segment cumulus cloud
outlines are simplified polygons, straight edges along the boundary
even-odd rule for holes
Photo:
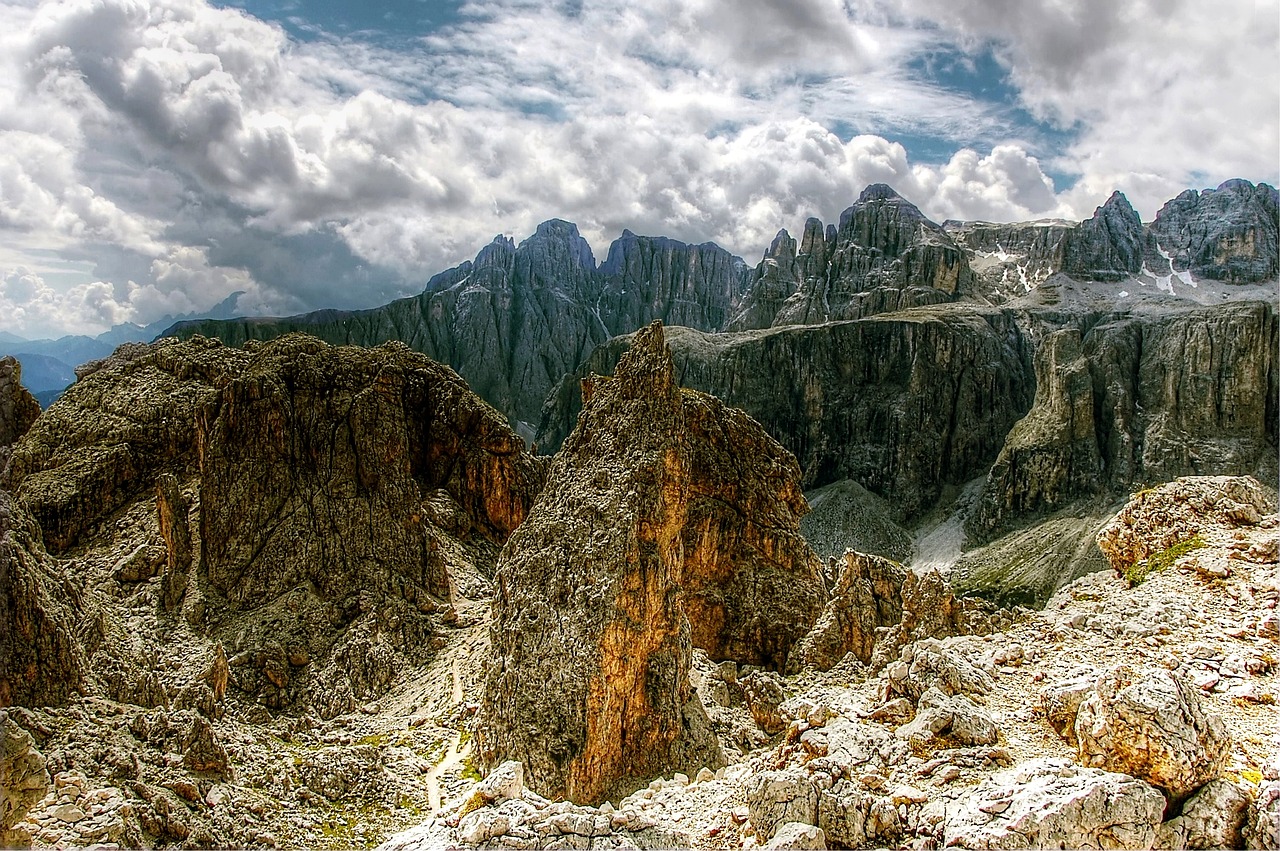
[[[553,215],[575,220],[598,248],[624,228],[693,240],[712,240],[751,258],[780,226],[794,227],[811,214],[832,221],[868,182],[889,182],[933,218],[1016,219],[1087,215],[1119,186],[1146,216],[1184,185],[1236,176],[1268,178],[1279,125],[1261,80],[1275,51],[1277,23],[1243,0],[1235,17],[1189,1],[1061,4],[1052,0],[958,4],[935,0],[713,0],[552,4],[522,0],[471,0],[451,28],[426,35],[410,48],[320,32],[301,42],[273,24],[198,0],[90,0],[3,5],[8,27],[0,39],[0,262],[42,280],[9,323],[16,330],[31,317],[72,331],[204,309],[242,290],[240,304],[262,312],[367,306],[417,290],[429,275],[474,254],[495,232],[522,236]],[[1018,95],[1016,105],[943,85],[921,72],[921,61],[941,52],[997,55]],[[33,259],[50,250],[90,263],[78,281],[50,274]],[[924,136],[947,151],[933,161],[910,155],[912,140]],[[1045,147],[1046,127],[1071,140],[1061,151]],[[1072,185],[1056,185],[1046,172],[1077,177]]]
[[[106,327],[128,321],[133,314],[132,309],[117,298],[115,285],[107,282],[97,281],[76,285],[62,291],[49,286],[40,275],[22,266],[6,271],[0,279],[0,310],[9,316],[8,330],[27,336],[45,335],[53,328],[78,327]]]
[[[1153,215],[1160,203],[1188,186],[1211,185],[1236,176],[1275,181],[1280,132],[1273,81],[1280,52],[1280,18],[1274,4],[1240,0],[1204,3],[1193,0],[1081,0],[1067,4],[1052,0],[995,0],[983,3],[956,3],[945,0],[906,0],[893,7],[971,46],[991,45],[1007,69],[1023,104],[1040,118],[1078,130],[1075,140],[1055,158],[1057,168],[1080,177],[1066,201],[1076,207],[1087,207],[1099,195],[1120,187],[1145,217]]]

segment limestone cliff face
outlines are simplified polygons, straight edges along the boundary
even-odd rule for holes
[[[585,405],[574,430],[552,463],[547,486],[525,523],[513,534],[500,556],[491,640],[495,655],[488,672],[480,738],[485,761],[521,758],[536,789],[578,800],[594,800],[623,791],[657,772],[710,765],[719,759],[688,681],[692,648],[699,645],[715,658],[783,667],[793,644],[809,630],[824,600],[817,561],[797,531],[805,507],[795,460],[748,417],[707,396],[679,389],[661,325],[655,324],[637,333],[611,379],[594,377],[583,382]]]
[[[1013,428],[988,478],[980,508],[970,530],[984,536],[1013,519],[1061,507],[1074,499],[1103,491],[1116,493],[1186,475],[1256,473],[1274,478],[1277,432],[1277,317],[1274,305],[1242,303],[1179,311],[1095,316],[1082,321],[1085,331],[1072,327],[1051,334],[1036,357],[1037,388],[1034,408]]]
[[[1120,281],[1134,276],[1142,270],[1144,235],[1141,220],[1124,195],[1116,190],[1105,204],[1095,210],[1094,215],[1066,234],[1064,242],[1061,271],[1074,278],[1101,281]]]
[[[58,705],[84,688],[87,665],[84,652],[75,635],[80,621],[82,596],[75,583],[64,581],[41,545],[38,525],[7,492],[0,490],[0,622],[5,625],[0,631],[0,707]]]
[[[597,314],[611,336],[629,333],[654,321],[708,330],[718,330],[726,324],[733,306],[745,287],[749,271],[742,260],[712,243],[692,245],[663,237],[639,236],[625,229],[622,235],[611,244],[606,260],[600,266],[600,291],[595,302]]]
[[[313,582],[325,598],[341,599],[357,589],[374,590],[427,606],[430,597],[447,602],[452,598],[440,540],[444,533],[427,519],[426,497],[441,489],[473,520],[472,533],[500,544],[524,517],[541,485],[541,465],[523,452],[523,445],[498,412],[476,398],[454,372],[396,343],[369,350],[330,347],[314,338],[289,336],[261,347],[243,371],[228,379],[201,412],[198,429],[200,475],[202,563],[212,585],[237,607],[260,605],[303,582]]]
[[[1030,406],[1035,391],[1030,368],[1030,346],[1010,314],[955,305],[944,309],[925,308],[862,320],[711,336],[684,329],[670,329],[668,334],[681,382],[744,409],[799,460],[806,489],[849,478],[888,500],[901,518],[910,518],[932,505],[946,483],[960,483],[984,471],[997,455],[1010,428]],[[538,443],[553,448],[576,416],[578,397],[571,378],[562,383],[545,408]],[[631,342],[620,337],[596,352],[582,371],[608,372]]]
[[[553,462],[545,490],[527,520],[509,540],[500,557],[490,636],[494,653],[487,677],[480,741],[485,762],[494,765],[509,757],[523,760],[530,783],[543,794],[592,803],[674,766],[695,768],[718,761],[705,716],[688,683],[691,652],[690,625],[678,598],[683,562],[683,529],[689,505],[689,460],[681,448],[684,426],[683,408],[660,328],[639,332],[634,353],[619,364],[613,379],[592,381],[588,403],[573,434]]]
[[[809,219],[799,247],[785,230],[780,232],[766,253],[728,330],[739,330],[850,319],[921,305],[950,301],[969,290],[973,280],[966,255],[942,229],[889,187],[879,183],[866,188],[855,204],[843,212],[838,225],[823,230],[821,221]]]
[[[1150,227],[1146,248],[1146,264],[1156,275],[1188,271],[1197,277],[1236,283],[1262,281],[1275,278],[1280,269],[1280,242],[1278,238],[1280,199],[1276,189],[1266,184],[1254,185],[1246,180],[1229,180],[1214,190],[1187,190],[1165,204]]]
[[[153,344],[127,344],[107,359],[82,367],[80,379],[37,420],[23,440],[15,446],[3,486],[14,493],[41,526],[44,542],[51,552],[60,553],[71,547],[98,522],[140,494],[151,491],[156,475],[165,470],[183,470],[194,461],[196,411],[217,394],[213,384],[248,361],[248,354],[202,338],[181,344],[169,339]]]

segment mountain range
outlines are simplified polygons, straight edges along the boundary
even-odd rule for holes
[[[1146,226],[1118,193],[1084,223],[934,223],[886,186],[872,186],[831,226],[811,219],[798,240],[781,231],[754,268],[716,247],[623,233],[600,264],[573,224],[551,220],[519,245],[501,238],[412,298],[369,311],[187,323],[82,366],[61,398],[42,412],[14,358],[0,358],[0,623],[0,789],[0,846],[432,848],[895,847],[1275,847],[1280,833],[1280,754],[1273,748],[1280,518],[1276,513],[1278,405],[1275,189],[1239,181],[1175,198]]]

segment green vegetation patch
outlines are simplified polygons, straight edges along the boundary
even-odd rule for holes
[[[1153,573],[1165,570],[1179,559],[1195,550],[1206,546],[1205,540],[1198,534],[1187,540],[1177,543],[1165,549],[1131,565],[1124,573],[1124,577],[1129,583],[1131,587],[1141,584]]]

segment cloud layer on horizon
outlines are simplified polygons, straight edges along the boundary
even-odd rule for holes
[[[958,6],[944,1],[668,0],[547,4],[525,0],[473,0],[452,25],[411,40],[342,37],[322,32],[303,40],[243,12],[194,0],[75,0],[0,4],[6,26],[0,42],[0,329],[28,336],[101,330],[113,323],[206,309],[241,290],[240,306],[259,313],[370,306],[420,289],[429,275],[474,254],[496,232],[522,237],[550,216],[575,220],[599,253],[624,228],[694,241],[713,240],[753,261],[779,227],[795,228],[810,214],[832,221],[868,182],[888,182],[933,218],[1017,219],[1086,216],[1118,187],[1146,218],[1181,189],[1234,177],[1274,181],[1280,125],[1270,87],[1280,30],[1275,10],[1244,0],[1227,9],[1197,3],[1012,0]],[[969,63],[993,56],[1015,97],[981,96],[921,70],[941,61]],[[953,152],[934,163],[911,153],[920,138]],[[1056,186],[1049,173],[1075,179]]]

